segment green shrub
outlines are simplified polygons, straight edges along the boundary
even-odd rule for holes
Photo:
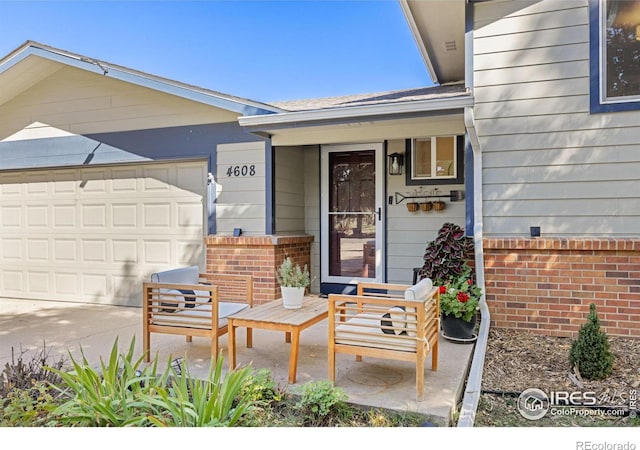
[[[279,388],[273,378],[270,370],[264,368],[252,372],[247,378],[244,383],[240,394],[242,397],[254,404],[266,405],[272,402],[279,402],[283,400],[285,394],[282,389]]]
[[[296,409],[300,412],[304,426],[320,426],[327,425],[327,420],[333,416],[335,418],[342,418],[350,410],[346,404],[347,396],[343,390],[333,385],[330,381],[322,380],[323,381],[311,382],[303,385],[300,392],[300,398],[296,404]]]
[[[142,395],[155,391],[166,383],[166,375],[158,376],[156,359],[151,366],[142,367],[143,356],[137,359],[133,357],[135,342],[133,338],[126,354],[118,354],[118,340],[116,337],[107,365],[100,357],[100,370],[95,370],[89,363],[81,349],[82,361],[76,361],[71,354],[72,370],[68,372],[53,368],[48,369],[60,376],[64,383],[57,390],[69,396],[54,412],[61,424],[71,426],[149,426],[148,416],[155,414],[153,406],[142,400]]]
[[[575,367],[583,378],[590,380],[604,379],[612,373],[614,357],[610,350],[609,343],[607,336],[604,332],[600,330],[600,324],[595,304],[591,303],[589,312],[586,323],[581,326],[578,336],[572,343],[569,355],[569,361],[572,367]]]
[[[223,380],[222,374],[223,358],[219,354],[216,364],[211,363],[207,378],[203,380],[191,378],[187,366],[183,365],[178,373],[174,367],[170,367],[171,376],[167,386],[160,386],[156,388],[154,393],[146,393],[140,398],[156,408],[156,413],[148,418],[154,425],[163,426],[197,427],[214,426],[223,426],[227,427],[237,425],[240,419],[251,407],[251,401],[239,396],[244,384],[251,373],[250,367],[229,371]]]
[[[35,427],[50,426],[54,424],[52,413],[59,403],[59,401],[53,394],[49,384],[42,381],[34,381],[30,388],[15,388],[6,393],[5,399],[0,400],[0,427]]]

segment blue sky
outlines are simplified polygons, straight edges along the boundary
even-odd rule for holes
[[[28,40],[32,40],[105,61],[222,92],[264,102],[372,92],[427,86],[432,84],[397,0],[357,1],[324,0],[284,1],[255,0],[251,1],[12,1],[0,0],[0,55],[4,56]]]

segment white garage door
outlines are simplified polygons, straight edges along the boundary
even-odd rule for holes
[[[37,170],[0,173],[0,297],[53,300],[125,305],[141,305],[141,282],[158,270],[193,264],[202,265],[204,261],[204,207],[206,196],[207,170],[205,161],[51,170]]]

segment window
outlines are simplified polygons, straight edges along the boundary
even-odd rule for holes
[[[406,152],[408,156],[406,166],[406,185],[431,184],[463,184],[463,151],[464,143],[463,136],[433,136],[421,138],[407,139],[406,144]]]
[[[640,109],[640,45],[640,0],[591,0],[591,34],[591,112],[604,112]]]

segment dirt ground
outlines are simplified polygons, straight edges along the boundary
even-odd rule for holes
[[[482,394],[476,418],[476,426],[640,426],[640,419],[612,413],[606,411],[623,408],[628,410],[640,390],[640,339],[609,337],[610,347],[615,357],[613,372],[607,379],[594,381],[582,379],[570,366],[568,359],[572,340],[567,338],[545,336],[517,330],[491,329],[483,372]],[[538,388],[546,393],[563,391],[584,393],[593,391],[597,400],[598,412],[591,411],[553,416],[549,414],[538,420],[525,419],[518,411],[517,402],[520,392],[530,388]]]

